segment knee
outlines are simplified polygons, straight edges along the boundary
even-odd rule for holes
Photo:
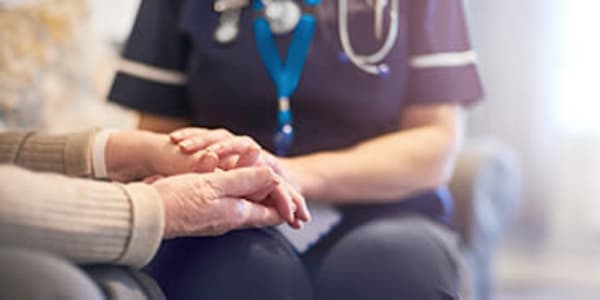
[[[281,236],[271,230],[255,229],[251,230],[234,231],[220,237],[196,238],[185,238],[168,241],[163,244],[156,257],[148,267],[150,273],[169,271],[173,265],[179,266],[175,271],[180,275],[188,270],[196,272],[200,269],[196,266],[203,266],[202,270],[208,270],[212,273],[218,270],[236,269],[238,272],[247,268],[270,273],[268,269],[283,269],[294,268],[299,260],[291,248]]]
[[[284,284],[283,280],[289,275],[294,276],[299,276],[303,275],[304,270],[300,260],[283,236],[279,233],[273,230],[247,230],[241,231],[233,232],[214,241],[210,246],[211,256],[217,255],[220,259],[215,260],[214,269],[228,269],[239,274],[244,277],[246,281],[251,281],[256,280],[269,283],[269,285],[277,283]]]
[[[316,284],[318,298],[370,299],[453,299],[457,296],[459,288],[458,267],[449,247],[435,231],[434,225],[425,220],[417,218],[375,221],[362,226],[342,238],[326,257],[319,272]]]
[[[296,254],[279,233],[269,230],[258,229],[232,232],[221,237],[211,238],[179,239],[169,242],[160,252],[156,262],[151,267],[151,271],[169,298],[198,298],[203,297],[209,299],[267,299],[310,299],[310,286],[304,268]],[[287,295],[298,292],[298,296]]]
[[[62,259],[44,253],[22,249],[0,249],[0,298],[5,299],[104,299],[103,295],[99,288],[91,279],[75,266]]]

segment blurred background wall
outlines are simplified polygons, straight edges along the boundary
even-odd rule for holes
[[[581,0],[526,0],[479,1],[471,0],[467,5],[473,38],[480,57],[480,66],[487,92],[486,102],[470,113],[469,134],[473,136],[492,136],[506,142],[517,151],[521,159],[524,176],[522,201],[512,226],[499,253],[497,261],[497,291],[499,299],[600,299],[600,275],[596,271],[600,265],[599,247],[600,243],[600,183],[600,93],[597,87],[600,82],[597,73],[600,68],[600,38],[597,33],[600,23],[597,13],[600,3]]]
[[[111,82],[118,57],[116,49],[104,37],[109,31],[103,28],[109,24],[122,24],[114,19],[129,21],[136,7],[133,3],[130,10],[123,10],[123,15],[118,15],[119,4],[104,8],[105,14],[101,17],[96,18],[97,14],[90,14],[90,3],[86,0],[5,0],[0,4],[5,6],[0,9],[0,128],[17,128],[40,129],[56,132],[95,126],[124,127],[132,127],[135,123],[135,116],[104,101],[104,96]],[[119,30],[124,36],[128,30],[124,24]],[[95,1],[102,6],[111,4],[107,2]],[[101,29],[94,24],[103,24]]]

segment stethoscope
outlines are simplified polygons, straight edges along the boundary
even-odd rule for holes
[[[398,35],[398,22],[399,0],[391,0],[391,7],[389,11],[390,27],[385,41],[378,51],[372,54],[366,55],[357,55],[351,44],[348,29],[348,0],[339,0],[338,9],[338,27],[341,45],[347,58],[358,68],[369,74],[383,76],[389,74],[390,70],[389,66],[382,62],[393,48]],[[375,37],[381,40],[383,28],[383,12],[388,0],[375,0],[374,6],[375,24]]]
[[[316,26],[315,7],[320,4],[321,0],[304,0],[304,10],[292,0],[215,0],[213,9],[220,14],[219,24],[216,29],[214,35],[216,41],[222,44],[227,44],[234,41],[239,33],[239,21],[242,9],[251,4],[256,16],[253,23],[253,29],[259,53],[265,68],[276,88],[278,101],[278,125],[273,140],[277,154],[283,156],[288,152],[293,142],[294,137],[293,118],[290,106],[290,98],[297,87],[301,76],[308,50],[313,38]],[[392,50],[398,35],[398,20],[399,0],[391,0],[391,6],[389,11],[390,27],[385,41],[377,52],[367,55],[360,55],[355,52],[350,41],[348,29],[348,0],[339,0],[338,9],[338,27],[344,60],[350,62],[365,73],[382,77],[390,73],[390,67],[382,62]],[[375,17],[375,36],[379,41],[382,37],[383,27],[383,11],[388,4],[388,0],[373,0],[373,5]],[[275,41],[275,36],[292,34],[291,41],[284,61],[281,60]]]

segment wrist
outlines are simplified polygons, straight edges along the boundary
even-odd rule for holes
[[[109,130],[101,130],[96,133],[93,139],[91,156],[92,158],[91,165],[92,163],[92,177],[96,179],[107,179],[109,178],[107,170],[106,152],[107,144],[109,137],[114,131]]]
[[[137,131],[124,131],[111,133],[108,138],[105,151],[106,169],[109,178],[115,181],[126,182],[143,178],[152,175],[150,166],[147,159],[148,153],[147,154],[148,137],[145,132]]]
[[[151,184],[152,187],[158,194],[163,207],[163,218],[164,222],[163,231],[163,239],[169,239],[177,237],[177,233],[172,223],[174,219],[173,213],[173,209],[171,205],[173,201],[169,201],[166,199],[172,196],[171,188],[167,181],[158,181]]]
[[[323,180],[317,169],[313,167],[308,158],[282,158],[281,163],[285,172],[285,177],[302,195],[308,199],[313,199],[318,197]]]

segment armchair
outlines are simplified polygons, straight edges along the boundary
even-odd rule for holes
[[[518,160],[514,152],[508,147],[496,141],[485,139],[468,141],[458,159],[455,171],[450,183],[450,191],[455,200],[455,212],[453,225],[461,237],[461,248],[465,266],[463,274],[463,295],[464,299],[485,300],[490,299],[492,290],[492,261],[495,248],[510,220],[520,195],[521,178]]]

